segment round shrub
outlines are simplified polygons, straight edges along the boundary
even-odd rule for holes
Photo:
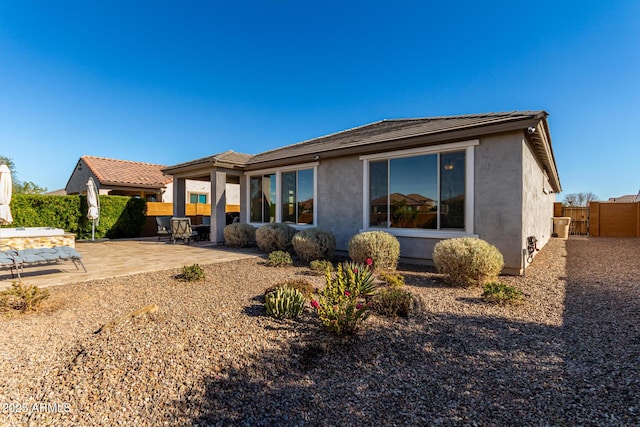
[[[266,263],[269,266],[276,267],[287,266],[292,265],[293,262],[291,256],[288,252],[280,251],[274,251],[269,254]]]
[[[414,297],[412,293],[406,290],[396,287],[389,287],[380,290],[371,298],[370,305],[372,310],[378,314],[388,317],[407,317],[413,312],[417,305]]]
[[[270,223],[262,226],[256,230],[256,242],[260,250],[266,253],[269,253],[275,251],[288,251],[291,247],[291,241],[296,232],[296,229],[284,223]]]
[[[435,245],[433,259],[438,272],[447,275],[447,279],[451,284],[462,286],[483,285],[496,279],[504,265],[504,260],[502,255],[496,247],[481,239],[465,237],[444,240]]]
[[[243,223],[233,223],[225,227],[223,231],[226,246],[237,247],[245,247],[251,245],[256,239],[256,229],[252,225]]]
[[[331,258],[336,245],[336,240],[334,235],[329,231],[317,227],[304,229],[293,236],[292,243],[293,248],[297,255],[303,260],[307,262],[315,260]]]
[[[366,263],[367,259],[371,259],[373,267],[375,271],[390,270],[395,270],[400,256],[400,244],[397,238],[389,233],[382,231],[370,231],[357,234],[350,239],[348,247],[349,255],[352,260],[359,263]]]

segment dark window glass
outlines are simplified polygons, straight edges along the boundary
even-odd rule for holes
[[[302,224],[313,224],[314,185],[313,180],[313,169],[307,169],[305,170],[301,170],[297,172],[297,192],[296,196],[297,204],[297,223]]]
[[[281,174],[282,183],[281,187],[282,207],[282,222],[294,223],[297,221],[296,204],[296,171],[292,172],[286,172]]]
[[[456,152],[443,154],[441,156],[440,177],[441,175],[440,196],[441,203],[440,216],[440,227],[452,229],[464,229],[465,223],[465,152]]]
[[[391,227],[400,228],[414,228],[437,229],[438,192],[437,187],[437,154],[411,157],[390,160],[390,183],[389,187],[390,199]]]
[[[275,184],[275,173],[269,175],[259,176],[250,178],[250,222],[257,222],[262,223],[275,221]]]
[[[464,229],[465,221],[464,203],[465,197],[465,151],[449,153],[425,155],[369,162],[369,169],[369,215],[370,227],[395,228],[448,229]]]
[[[370,226],[377,227],[388,227],[388,160],[378,161],[370,162],[369,167],[369,178],[370,186],[369,190],[370,198]]]

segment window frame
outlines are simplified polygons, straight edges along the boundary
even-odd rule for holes
[[[388,232],[393,235],[399,237],[445,238],[462,237],[478,237],[474,233],[474,148],[481,143],[478,139],[470,140],[425,147],[365,155],[358,157],[363,163],[363,224],[362,231],[370,231],[379,230]],[[369,165],[371,161],[388,160],[425,155],[446,153],[458,151],[465,151],[465,225],[464,230],[456,229],[442,229],[438,230],[410,228],[376,227],[370,226],[370,196]],[[438,194],[440,194],[440,180],[438,171]],[[438,200],[438,214],[440,214],[440,200]]]
[[[251,177],[261,176],[271,174],[275,174],[276,184],[276,207],[275,211],[276,215],[275,222],[282,223],[282,173],[289,172],[296,172],[302,170],[312,170],[313,176],[313,224],[285,223],[297,229],[301,229],[313,227],[317,227],[317,216],[318,202],[317,193],[318,180],[317,168],[320,162],[313,162],[282,167],[248,171],[245,173],[246,197],[246,206],[245,221],[249,224],[259,227],[269,223],[261,222],[250,222],[251,203],[250,184]],[[298,178],[296,173],[296,183]],[[296,203],[298,202],[296,194]],[[296,193],[298,190],[296,187]]]
[[[195,191],[191,192],[192,191],[188,192],[189,202],[189,204],[208,204],[207,201],[209,197],[208,193],[203,193]],[[202,203],[198,200],[200,197],[201,196],[205,196],[205,201],[206,202]],[[197,200],[196,202],[191,202],[191,197],[195,195]]]

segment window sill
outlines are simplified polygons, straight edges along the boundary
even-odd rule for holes
[[[463,230],[453,230],[449,231],[439,230],[410,229],[394,228],[376,228],[372,227],[361,231],[384,231],[397,237],[429,238],[438,239],[444,239],[464,237],[479,237],[478,235],[467,232]]]

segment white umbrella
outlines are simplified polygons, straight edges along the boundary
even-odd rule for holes
[[[92,241],[95,240],[95,228],[97,222],[99,224],[100,207],[98,193],[97,188],[95,182],[91,176],[87,183],[87,197],[88,211],[87,218],[92,220]]]
[[[0,224],[10,224],[13,220],[10,208],[10,203],[12,195],[12,187],[11,172],[7,165],[3,164],[0,167]]]

